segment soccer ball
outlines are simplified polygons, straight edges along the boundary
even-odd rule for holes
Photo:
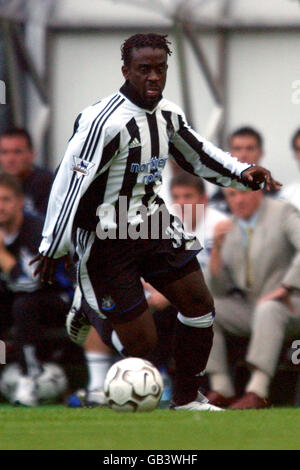
[[[45,363],[43,366],[43,372],[35,379],[37,398],[40,400],[52,400],[63,394],[67,387],[67,379],[65,373],[61,367],[53,363]],[[18,363],[13,363],[6,366],[1,376],[0,385],[0,391],[7,400],[11,401],[12,399],[18,382],[23,373]]]
[[[108,406],[117,411],[151,411],[156,408],[162,395],[163,387],[163,382],[159,371],[148,361],[138,358],[128,358],[117,362],[108,370],[104,384],[104,390]]]
[[[51,400],[56,398],[64,393],[67,387],[67,379],[64,371],[61,367],[54,363],[44,363],[43,366],[43,372],[36,378],[37,393],[39,400]]]

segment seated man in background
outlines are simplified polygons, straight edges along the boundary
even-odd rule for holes
[[[259,165],[263,156],[263,139],[261,134],[253,128],[249,126],[239,128],[232,133],[229,138],[229,152],[240,161],[244,163]],[[230,208],[229,208],[221,188],[219,188],[212,196],[210,200],[210,205],[218,210],[227,214],[230,214]]]
[[[292,183],[284,186],[280,191],[278,197],[289,202],[294,205],[300,210],[300,180]],[[295,158],[300,170],[300,128],[297,129],[292,138],[291,143]]]
[[[300,334],[300,298],[297,292],[300,288],[300,215],[297,209],[288,203],[265,197],[262,191],[252,192],[242,192],[228,187],[224,192],[229,206],[234,216],[231,223],[221,221],[216,227],[210,263],[210,286],[215,297],[216,315],[213,346],[207,367],[212,391],[209,395],[210,402],[235,409],[262,408],[268,406],[268,396],[270,383],[275,373],[284,340]],[[246,360],[251,368],[251,375],[244,396],[238,400],[234,399],[235,391],[229,374],[225,334],[249,338]]]
[[[12,403],[33,406],[38,404],[35,379],[43,372],[43,367],[38,358],[36,352],[37,345],[40,343],[45,324],[56,326],[62,326],[69,307],[62,299],[57,285],[41,287],[39,277],[33,277],[33,269],[27,264],[38,248],[41,238],[43,222],[40,217],[27,214],[23,211],[24,201],[23,193],[19,181],[10,175],[4,173],[0,175],[0,338],[4,339],[5,330],[12,329],[14,343],[17,361],[21,367],[22,373],[10,398]]]
[[[39,167],[34,164],[35,155],[31,138],[29,134],[25,129],[19,128],[8,128],[0,137],[0,168],[6,173],[18,178],[21,183],[25,197],[24,202],[24,210],[29,213],[36,215],[45,216],[49,196],[53,179],[52,173],[48,170]]]

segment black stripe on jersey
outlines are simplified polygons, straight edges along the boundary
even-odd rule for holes
[[[109,167],[106,171],[97,177],[95,179],[91,184],[81,199],[79,205],[74,221],[74,227],[79,227],[85,230],[95,231],[99,219],[96,215],[97,209],[103,202],[108,179],[109,171]]]
[[[136,147],[131,148],[129,143],[129,148],[126,166],[125,172],[123,177],[123,181],[119,196],[127,196],[127,210],[129,209],[129,205],[132,195],[133,189],[137,182],[138,173],[130,170],[132,170],[132,164],[141,164],[141,145]],[[140,133],[139,129],[134,118],[132,118],[126,125],[128,132],[130,136],[130,142],[133,142],[135,138],[141,143]]]
[[[173,157],[178,165],[184,170],[196,176],[197,176],[192,165],[187,161],[182,153],[176,148],[172,142],[170,142],[169,145],[169,152]]]
[[[159,148],[159,137],[157,121],[156,117],[156,113],[146,113],[147,121],[150,133],[151,143],[151,158],[155,157],[159,158],[160,153]],[[150,199],[155,194],[153,188],[155,184],[155,181],[152,182],[145,185],[145,194],[142,199],[142,204],[147,207]],[[155,173],[156,170],[151,169],[150,173]]]
[[[102,114],[105,113],[108,107],[119,99],[120,95],[119,94],[115,95],[114,95],[104,108],[98,114],[93,121],[88,133],[87,137],[81,150],[79,157],[80,158],[84,159],[84,156],[86,152],[86,148],[90,145],[90,141],[93,137],[94,127],[95,127],[97,123],[99,118],[101,118]]]
[[[173,141],[169,141],[169,152],[173,157],[178,165],[186,171],[196,176],[193,166],[188,162],[187,161],[182,153],[176,148],[172,142]],[[166,122],[166,126],[167,134],[170,135],[174,132],[174,126],[172,122],[171,116],[171,112],[169,111],[162,111],[162,114]]]
[[[93,147],[90,151],[90,156],[86,160],[91,161],[96,150],[101,134],[103,128],[106,122],[117,109],[122,105],[125,100],[126,99],[122,99],[122,100],[118,102],[110,112],[111,113],[101,116],[97,125],[97,130],[98,128],[97,135],[95,131],[95,135],[96,135],[95,139]],[[101,124],[100,129],[98,129],[99,126],[102,119],[104,120]],[[101,161],[100,163],[101,167],[105,165],[101,165]]]
[[[218,173],[223,176],[240,181],[242,179],[236,175],[226,168],[223,167],[223,165],[207,154],[203,149],[203,144],[197,140],[197,139],[185,126],[183,121],[182,116],[178,115],[180,127],[178,134],[195,152],[197,152],[202,163],[208,168]]]
[[[118,133],[104,148],[99,166],[97,170],[97,173],[105,166],[116,153],[119,149],[120,145],[120,133]]]
[[[175,132],[174,126],[171,117],[171,111],[167,111],[163,110],[161,113],[166,122],[166,127],[167,135],[170,136]]]

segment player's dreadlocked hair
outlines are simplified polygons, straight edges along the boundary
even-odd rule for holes
[[[148,47],[160,49],[164,49],[168,55],[173,54],[168,45],[171,44],[167,39],[167,35],[161,35],[156,33],[152,33],[144,34],[140,33],[132,36],[125,40],[121,47],[121,55],[124,65],[129,66],[132,56],[132,48],[137,48],[138,49]]]

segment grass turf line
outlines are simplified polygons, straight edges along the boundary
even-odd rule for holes
[[[26,408],[16,408],[5,405],[0,405],[0,449],[13,450],[55,449],[102,450],[154,450],[253,449],[300,449],[300,409],[292,408],[277,408],[265,410],[235,411],[228,411],[220,413],[159,410],[149,413],[118,413],[108,409],[97,408],[91,409],[69,409],[63,406],[45,406],[32,409]]]

